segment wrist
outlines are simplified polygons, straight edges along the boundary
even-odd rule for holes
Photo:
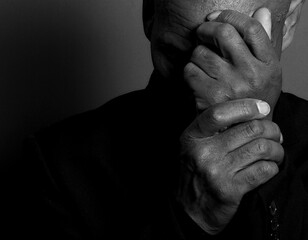
[[[216,235],[222,231],[226,227],[221,224],[221,218],[217,216],[222,215],[218,213],[222,207],[217,202],[217,201],[208,194],[199,188],[195,185],[191,191],[187,191],[183,192],[177,196],[177,201],[181,206],[183,210],[190,219],[200,228],[205,232],[210,235]]]

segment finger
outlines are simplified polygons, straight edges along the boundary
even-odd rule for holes
[[[195,98],[196,104],[198,110],[203,110],[214,104],[218,102],[223,102],[228,100],[226,96],[222,94],[220,94],[222,87],[218,81],[211,77],[197,66],[191,62],[185,66],[184,71],[184,78],[187,83],[189,87],[192,91]]]
[[[254,121],[249,121],[235,126],[230,128],[225,131],[220,135],[221,141],[227,148],[229,153],[247,143],[259,138],[263,138],[272,140],[280,143],[282,135],[280,129],[277,124],[273,123],[272,121],[264,120],[252,120]]]
[[[270,40],[271,38],[272,25],[271,16],[271,12],[266,8],[260,8],[253,14],[253,18],[254,18],[260,22],[267,34]]]
[[[240,188],[239,190],[244,194],[248,193],[249,192],[259,186],[265,183],[275,176],[279,171],[279,169],[276,163],[271,161],[259,161],[245,169],[241,171],[236,175],[236,179],[241,183]]]
[[[192,62],[196,65],[209,76],[214,79],[221,79],[223,75],[224,76],[226,69],[230,69],[229,63],[224,60],[217,54],[207,47],[202,45],[198,45],[192,54],[191,61]]]
[[[225,24],[218,22],[204,22],[197,30],[197,36],[201,43],[204,45],[212,46],[218,50],[217,52],[224,58],[234,64],[243,64],[243,62],[250,58],[254,58],[246,44],[238,32],[233,26],[229,24]]]
[[[274,141],[262,138],[248,143],[241,147],[228,154],[228,159],[227,163],[229,168],[234,172],[239,172],[253,164],[258,161],[263,160],[270,160],[274,162],[278,165],[282,163],[284,155],[284,150],[282,146],[278,143]]]
[[[225,23],[231,24],[240,34],[254,56],[258,59],[263,62],[269,62],[275,53],[273,47],[271,46],[271,42],[266,32],[261,23],[257,20],[248,16],[248,15],[236,11],[230,10],[226,10],[221,12],[221,13],[215,21]]]
[[[191,126],[193,131],[195,135],[198,135],[198,137],[202,137],[211,136],[221,130],[232,125],[237,123],[249,121],[255,119],[259,119],[263,118],[269,114],[270,110],[269,104],[260,100],[252,99],[239,99],[237,100],[229,101],[216,104],[212,106],[207,109],[197,117]]]

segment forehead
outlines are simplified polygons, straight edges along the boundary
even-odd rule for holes
[[[193,11],[197,14],[202,14],[212,12],[218,10],[223,10],[227,9],[236,10],[246,13],[251,9],[263,4],[269,0],[159,0],[160,3],[159,6],[169,10],[178,11]]]
[[[235,10],[249,15],[257,9],[261,7],[266,7],[270,9],[273,15],[280,18],[280,16],[285,14],[288,9],[289,4],[291,0],[157,0],[158,2],[159,8],[163,10],[164,15],[177,15],[181,16],[189,21],[195,22],[199,22],[204,20],[207,15],[212,12],[219,10]]]

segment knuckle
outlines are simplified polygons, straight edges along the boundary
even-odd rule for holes
[[[263,161],[252,171],[248,174],[246,176],[245,180],[247,184],[251,186],[251,188],[253,188],[259,186],[259,185],[275,175],[278,171],[278,166],[274,163]]]
[[[224,121],[224,115],[223,113],[219,108],[215,107],[213,108],[211,108],[211,110],[209,114],[209,119],[211,124],[212,123],[214,125],[221,125]]]
[[[228,154],[227,158],[227,162],[228,162],[230,166],[233,166],[236,161],[238,160],[239,156],[239,154]]]
[[[217,27],[217,31],[216,33],[218,38],[225,39],[225,40],[232,39],[236,30],[235,29],[231,24],[226,23],[224,24],[219,25],[218,29]]]
[[[240,104],[240,110],[244,116],[249,116],[251,115],[253,111],[252,112],[252,107],[250,103],[251,102],[245,101],[241,101]]]
[[[185,141],[180,144],[182,144],[181,149],[181,156],[183,156],[182,160],[185,160],[183,161],[187,166],[188,164],[191,169],[203,169],[206,167],[207,163],[207,157],[206,152],[208,152],[206,146],[203,147],[201,143],[200,144],[200,139],[193,139],[189,138],[191,139],[185,139]]]
[[[209,97],[210,95],[212,104],[219,103],[221,103],[226,102],[231,100],[230,95],[231,97],[231,93],[229,93],[229,89],[225,87],[220,86],[222,85],[217,84],[216,86],[213,86],[209,92]],[[217,75],[219,74],[221,73],[217,73]]]
[[[260,81],[256,81],[258,80],[259,71],[255,65],[250,65],[246,72],[245,73],[245,77],[248,83],[249,83],[255,88],[257,87]]]
[[[217,179],[220,173],[220,161],[224,155],[220,149],[217,142],[211,138],[210,140],[205,138],[193,138],[195,139],[190,139],[188,143],[183,149],[186,150],[186,155],[198,170],[204,172],[211,179]]]
[[[205,140],[201,139],[194,139],[190,144],[190,151],[189,149],[191,159],[195,162],[197,167],[200,169],[211,169],[211,160],[215,154],[211,143],[205,142],[207,143],[202,142]]]
[[[260,139],[257,141],[256,148],[257,153],[260,157],[264,157],[268,155],[271,151],[271,146],[269,142],[264,139]]]
[[[274,163],[272,163],[265,161],[263,162],[262,163],[257,169],[256,172],[261,176],[266,177],[270,177],[274,175],[278,172],[278,168],[276,164]]]
[[[192,139],[188,145],[189,150],[190,154],[191,158],[197,161],[203,158],[203,153],[201,152],[203,152],[199,142],[199,139],[193,139],[193,141]]]
[[[220,168],[219,164],[216,164],[213,158],[212,160],[211,157],[207,156],[207,158],[204,158],[204,154],[201,152],[200,151],[199,159],[194,160],[195,164],[196,172],[198,172],[202,174],[205,178],[207,182],[218,185],[220,184],[218,184],[222,177]]]
[[[259,121],[258,120],[254,120],[252,121],[247,123],[246,128],[246,132],[247,136],[252,137],[256,137],[261,136],[264,132],[264,128],[263,124]]]
[[[254,20],[252,20],[248,22],[246,26],[246,31],[245,31],[247,35],[251,36],[255,36],[260,34],[262,30],[262,26],[261,25],[258,21]]]
[[[256,170],[256,175],[261,176],[267,175],[267,172],[268,174],[270,168],[268,164],[262,163],[264,164],[259,164],[261,165],[257,167]]]
[[[252,187],[256,186],[258,181],[258,177],[257,173],[252,172],[252,173],[246,175],[245,178],[245,182]]]
[[[201,45],[200,45],[198,46],[194,49],[194,50],[192,54],[192,57],[193,59],[203,57],[201,58],[205,58],[207,56],[207,52],[205,47]]]
[[[218,165],[212,164],[207,167],[207,172],[208,180],[209,178],[211,182],[217,182],[216,180],[220,178],[219,175],[220,177],[220,172],[218,167],[216,166]]]
[[[203,167],[203,162],[207,160],[210,154],[209,155],[210,151],[210,148],[206,145],[204,146],[200,144],[197,144],[195,147],[195,155],[194,155],[196,160],[199,161],[200,165],[198,166]]]
[[[240,148],[238,152],[238,155],[236,156],[237,158],[236,157],[235,162],[239,156],[240,159],[244,160],[247,159],[251,159],[253,157],[255,153],[254,152],[251,148],[247,147],[242,147],[244,148]]]
[[[245,71],[243,74],[243,76],[247,83],[249,87],[250,88],[254,90],[256,89],[260,89],[263,85],[264,83],[262,73],[263,75],[264,70],[260,65],[260,64],[254,61],[250,62],[247,62],[245,67]]]
[[[234,158],[233,156],[233,161],[235,162],[239,159],[237,158],[244,159],[250,159],[253,154],[254,153],[252,153],[250,148],[244,147],[245,148],[240,148],[237,155],[236,154]]]

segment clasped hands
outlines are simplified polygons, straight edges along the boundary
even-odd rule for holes
[[[187,214],[207,233],[215,235],[222,231],[232,219],[237,210],[244,195],[274,177],[279,171],[279,166],[283,160],[284,152],[282,145],[282,135],[278,126],[272,120],[272,113],[281,90],[281,68],[278,55],[271,39],[271,16],[269,10],[263,8],[258,10],[251,16],[231,10],[227,10],[209,15],[207,20],[196,31],[199,44],[193,52],[190,61],[184,69],[184,77],[193,92],[200,113],[187,129],[183,133],[181,137],[181,174],[178,192],[178,200],[183,206]]]

